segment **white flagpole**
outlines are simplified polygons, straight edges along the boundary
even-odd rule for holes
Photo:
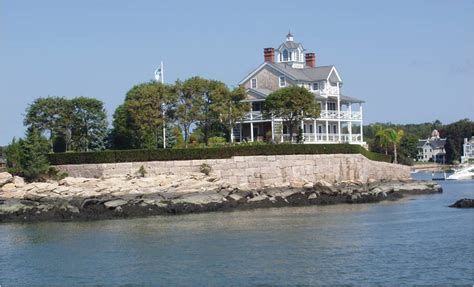
[[[163,148],[166,149],[166,130],[165,113],[165,109],[163,109]],[[162,60],[160,65],[161,73],[161,83],[164,84],[164,75],[163,62]]]

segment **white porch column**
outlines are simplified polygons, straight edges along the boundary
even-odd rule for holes
[[[251,132],[250,130],[251,134],[251,142],[254,142],[254,135],[253,126],[253,122],[250,122],[250,126]]]
[[[254,138],[253,123],[253,105],[251,101],[250,104],[250,130],[251,138],[251,142],[254,142]]]
[[[233,143],[234,139],[234,131],[233,133],[234,127],[232,127],[230,133],[231,131],[230,136],[230,142]]]
[[[349,140],[349,142],[352,142],[352,123],[351,119],[348,123]],[[348,106],[349,110],[349,119],[353,118],[352,117],[352,106],[349,102]]]
[[[326,122],[326,141],[329,141],[329,124],[327,119]]]
[[[337,116],[338,120],[337,118],[338,124],[338,141],[341,142],[341,119],[340,102],[340,98],[338,95],[337,102]]]
[[[329,139],[329,126],[327,118],[326,120],[326,140],[328,143]],[[326,113],[328,112],[328,108],[327,99],[325,102],[325,109]]]
[[[360,124],[360,134],[361,142],[363,142],[363,123],[362,108],[362,104],[360,104],[360,113],[361,117]]]
[[[313,128],[314,138],[314,142],[318,141],[317,140],[317,123],[316,119],[314,119]]]
[[[283,121],[280,122],[281,126],[281,141],[279,142],[283,142],[284,140],[284,134],[283,129],[284,131],[284,126]]]
[[[242,123],[241,121],[239,126],[240,130],[240,135],[239,138],[241,144],[242,142]]]
[[[275,132],[274,123],[274,117],[272,113],[271,120],[271,125],[272,141],[276,140],[275,139],[275,134],[274,136]]]

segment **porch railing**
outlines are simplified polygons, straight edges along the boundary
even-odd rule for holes
[[[339,119],[344,120],[362,120],[362,114],[361,112],[357,112],[341,111],[340,112],[328,110],[325,110],[321,111],[320,115],[321,116],[316,119],[327,120],[335,120]],[[268,117],[265,117],[262,113],[258,111],[254,111],[254,112],[247,113],[244,117],[244,121],[261,120],[269,120],[272,118]]]
[[[309,133],[305,133],[303,134],[304,142],[308,143],[317,142],[339,143],[340,142],[344,143],[355,142],[362,142],[360,134],[341,134],[341,138],[339,141],[339,135],[337,134],[332,133],[328,134],[319,134]],[[290,141],[290,135],[288,134],[284,134],[283,137],[283,141],[288,142]],[[293,133],[293,141],[296,141],[297,136],[296,132],[294,135]]]
[[[352,120],[361,120],[362,118],[362,113],[360,112],[356,112],[342,111],[338,112],[338,111],[327,110],[323,110],[320,114],[320,119],[333,119]]]

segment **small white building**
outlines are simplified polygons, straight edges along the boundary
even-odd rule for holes
[[[424,139],[419,141],[417,145],[418,150],[417,161],[426,162],[430,161],[438,163],[445,163],[446,155],[445,146],[446,142],[446,138],[440,138],[439,133],[435,128],[432,133],[430,138]]]
[[[463,156],[461,156],[461,163],[464,163],[474,159],[474,135],[469,141],[468,138],[466,138],[464,139],[463,150]]]

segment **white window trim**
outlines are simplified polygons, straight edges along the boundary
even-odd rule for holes
[[[253,89],[257,89],[258,87],[258,83],[257,78],[252,78],[250,81],[250,87]],[[252,82],[253,84],[253,80],[255,80],[255,87],[253,87]]]
[[[286,77],[284,76],[279,76],[279,87],[286,87]],[[283,82],[284,82],[283,86],[282,83]],[[283,81],[282,80],[283,78]]]
[[[311,83],[311,90],[314,91],[318,91],[319,89],[319,83],[317,82],[313,82],[315,83]],[[318,85],[317,86],[317,89],[314,89],[314,84]]]

